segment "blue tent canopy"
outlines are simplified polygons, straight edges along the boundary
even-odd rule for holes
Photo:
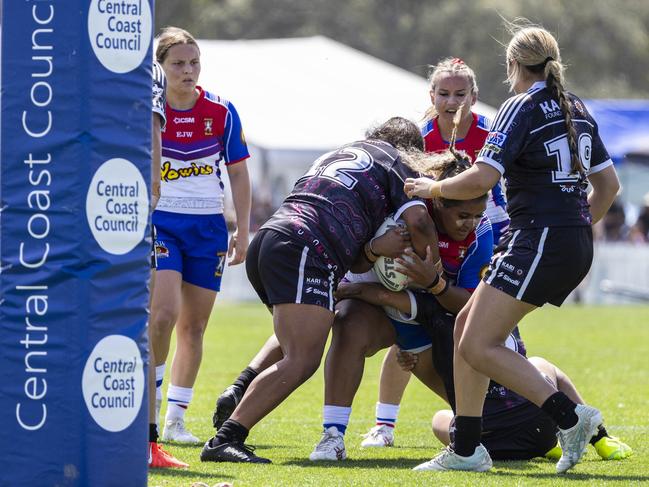
[[[588,110],[597,122],[600,135],[611,157],[616,164],[620,164],[626,155],[632,152],[649,152],[649,100],[607,99],[583,100]]]

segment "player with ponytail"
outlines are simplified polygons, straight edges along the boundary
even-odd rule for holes
[[[564,89],[563,70],[558,44],[552,34],[540,27],[512,24],[513,36],[506,49],[507,78],[516,95],[505,101],[497,113],[492,129],[474,165],[462,174],[439,182],[425,178],[406,180],[405,189],[410,196],[470,199],[487,192],[503,175],[506,182],[510,229],[496,250],[489,269],[467,305],[457,316],[455,328],[454,380],[456,396],[455,437],[450,447],[430,461],[418,466],[418,470],[490,470],[492,463],[488,451],[481,443],[481,414],[490,378],[526,398],[547,413],[559,427],[558,437],[563,453],[557,465],[557,473],[563,473],[578,463],[602,419],[598,409],[576,403],[544,378],[534,366],[504,345],[504,340],[525,315],[547,302],[559,306],[587,274],[593,257],[592,224],[601,219],[611,205],[619,188],[619,182],[611,160],[598,134],[597,124],[577,97]],[[593,188],[589,195],[587,179]]]

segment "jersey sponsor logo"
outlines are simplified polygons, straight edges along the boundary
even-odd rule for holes
[[[483,266],[479,272],[479,276],[481,280],[485,277],[489,269],[489,264],[487,264]]]
[[[520,286],[520,280],[516,279],[514,279],[510,277],[502,271],[497,274],[497,278],[501,278],[505,281],[508,282],[516,287]]]
[[[320,285],[321,283],[321,279],[319,278],[307,277],[306,279],[306,283],[309,285]]]
[[[505,142],[507,137],[504,133],[496,131],[491,131],[488,135],[485,141],[485,144],[492,145],[501,148]]]
[[[171,168],[171,164],[169,161],[165,161],[161,168],[161,179],[166,182],[176,180],[182,178],[188,178],[193,176],[210,175],[214,173],[214,168],[209,165],[197,165],[196,163],[192,162],[190,167],[175,169]]]
[[[506,262],[502,262],[502,264],[501,264],[503,268],[511,272],[513,272],[517,269],[513,265]]]
[[[173,122],[177,124],[189,123],[193,123],[195,122],[195,118],[193,117],[174,117]]]
[[[304,293],[309,294],[313,294],[322,296],[327,297],[329,296],[328,292],[309,286]]]
[[[543,112],[546,119],[553,118],[557,117],[562,115],[561,109],[555,100],[551,99],[553,100],[546,101],[539,103],[539,106]]]
[[[193,136],[193,132],[189,131],[177,131],[176,133],[176,137],[179,138],[190,138]]]
[[[500,147],[496,146],[492,144],[485,144],[483,148],[486,151],[490,151],[496,154],[500,153],[501,151]]]
[[[203,119],[204,127],[204,135],[210,136],[213,135],[213,119],[211,118],[205,118]]]
[[[224,267],[226,258],[226,252],[218,252],[217,255],[219,259],[219,260],[215,269],[214,277],[221,277],[223,274]]]
[[[439,241],[438,244],[439,248],[443,248],[448,249],[449,247],[449,243],[446,241]]]

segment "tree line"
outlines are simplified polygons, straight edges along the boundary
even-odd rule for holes
[[[513,20],[519,16],[542,25],[557,36],[566,65],[567,87],[585,98],[649,98],[649,3],[645,0],[462,0],[190,0],[186,1],[158,0],[156,4],[156,31],[167,24],[183,27],[199,38],[218,39],[260,39],[324,35],[423,76],[428,75],[428,66],[447,56],[461,57],[475,70],[480,88],[480,99],[496,107],[507,95],[507,88],[504,84],[504,45],[510,39],[503,19]]]

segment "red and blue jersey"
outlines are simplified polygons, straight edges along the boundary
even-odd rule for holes
[[[466,136],[462,139],[456,141],[456,149],[464,151],[474,162],[483,145],[490,129],[490,121],[484,116],[472,112],[473,121]],[[428,152],[442,152],[449,149],[451,143],[443,139],[438,124],[436,117],[425,123],[422,129],[422,135],[424,139],[425,150]]]
[[[461,287],[473,292],[482,278],[482,274],[488,267],[492,255],[493,243],[493,235],[490,220],[485,217],[478,225],[476,229],[463,241],[456,241],[441,233],[438,234],[439,246],[439,252],[445,274],[455,286]]]
[[[239,116],[233,104],[223,98],[197,87],[199,95],[194,107],[188,110],[177,110],[166,104],[167,124],[162,134],[162,155],[161,182],[162,196],[156,209],[169,212],[195,214],[217,214],[223,212],[224,189],[220,164],[222,160],[226,166],[247,159],[249,155]]]
[[[455,146],[459,150],[464,151],[470,158],[472,162],[474,162],[483,146],[490,130],[491,125],[491,121],[482,115],[472,113],[473,121],[466,135],[463,139],[457,140]],[[500,181],[492,189],[489,196],[486,213],[493,225],[503,222],[507,223],[509,219],[506,208],[506,200]],[[425,150],[428,152],[442,152],[449,149],[451,143],[443,139],[438,124],[437,117],[427,121],[422,128],[422,135],[424,139]],[[500,236],[500,232],[495,236],[497,240]]]

